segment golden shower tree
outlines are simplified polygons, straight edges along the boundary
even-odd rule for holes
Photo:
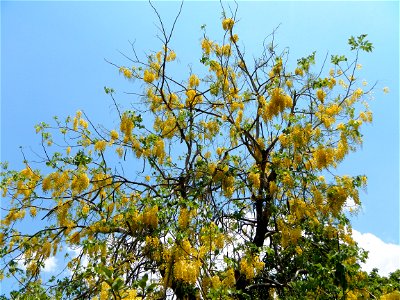
[[[351,238],[351,225],[344,212],[347,200],[360,204],[359,191],[366,183],[365,175],[352,177],[335,173],[336,166],[362,142],[361,126],[373,120],[367,104],[369,93],[357,79],[359,51],[373,51],[365,35],[349,39],[353,59],[332,54],[330,65],[315,67],[315,54],[298,59],[295,68],[290,68],[287,52],[278,52],[272,39],[258,59],[248,59],[235,32],[236,19],[223,17],[220,41],[214,40],[205,34],[201,42],[202,54],[199,73],[191,72],[184,78],[177,78],[170,70],[177,56],[170,44],[173,30],[167,32],[160,18],[162,42],[160,49],[141,60],[134,51],[129,66],[116,66],[125,79],[142,82],[144,87],[132,105],[133,109],[123,111],[116,105],[119,122],[114,128],[95,127],[86,115],[80,111],[62,121],[56,117],[54,125],[41,123],[35,128],[43,143],[43,160],[38,163],[25,159],[25,168],[20,171],[9,170],[4,162],[2,171],[3,215],[0,230],[2,276],[12,277],[19,281],[21,291],[14,293],[21,299],[36,294],[45,297],[80,299],[162,299],[174,296],[179,299],[264,299],[275,297],[286,299],[347,299],[368,294],[359,264],[366,257]],[[67,257],[69,274],[41,283],[41,270],[48,257],[65,254],[65,249],[74,249],[77,255]],[[105,88],[105,92],[115,101],[113,88]],[[26,224],[34,224],[26,231]]]

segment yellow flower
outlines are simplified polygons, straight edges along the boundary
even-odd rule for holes
[[[231,42],[235,43],[238,42],[239,38],[237,34],[235,34],[230,38]]]
[[[213,275],[215,276],[211,277],[211,284],[213,288],[217,288],[220,287],[221,283],[220,279],[219,279],[218,275]]]
[[[142,299],[141,297],[137,297],[137,293],[136,290],[132,289],[127,291],[127,296],[124,298],[122,299],[131,300],[137,300]]]
[[[211,51],[212,42],[211,42],[207,39],[203,39],[201,45],[202,48],[205,54],[209,55]]]
[[[305,75],[304,74],[304,71],[300,68],[296,68],[295,70],[295,74],[301,76]]]
[[[98,141],[97,141],[94,146],[94,149],[100,152],[103,152],[105,149],[107,144],[106,141],[102,140]]]
[[[33,217],[35,217],[37,213],[37,211],[36,207],[31,207],[30,210],[30,215]]]
[[[315,160],[316,166],[320,170],[327,167],[332,164],[333,160],[333,152],[331,148],[328,148],[318,147],[313,154]]]
[[[89,179],[86,173],[80,173],[75,176],[74,177],[71,184],[71,188],[73,192],[79,193],[86,189],[89,185]]]
[[[87,129],[88,124],[87,123],[84,119],[80,119],[79,122],[79,126],[80,124],[83,128]]]
[[[130,138],[132,134],[132,131],[134,127],[134,124],[128,113],[124,113],[122,116],[120,125],[120,129],[123,134],[124,132],[125,137],[124,140],[128,141]]]
[[[248,176],[249,180],[253,187],[257,190],[260,186],[260,175],[259,173],[255,173],[251,172]]]
[[[226,277],[225,278],[222,282],[223,285],[227,287],[231,287],[235,285],[236,283],[236,281],[233,268],[229,268],[225,273]]]
[[[361,88],[357,88],[354,92],[353,94],[356,99],[360,98],[363,94],[364,93],[362,89]]]
[[[167,56],[166,59],[166,61],[174,61],[176,58],[176,54],[175,52],[171,50]]]
[[[231,52],[231,48],[229,44],[225,44],[227,45],[223,45],[221,49],[222,50],[222,54],[226,56],[230,56]]]
[[[180,214],[178,220],[179,226],[182,228],[186,228],[188,225],[190,221],[190,216],[189,212],[186,208],[182,208],[180,211]]]
[[[124,77],[128,78],[126,79],[131,79],[133,75],[132,71],[127,68],[123,67],[119,67],[121,68],[119,69],[120,73],[123,73]]]
[[[118,154],[119,158],[123,158],[122,157],[124,153],[124,149],[122,147],[118,147],[116,150],[117,154]]]
[[[158,206],[156,205],[154,206],[146,209],[144,213],[143,212],[142,220],[144,224],[150,226],[154,228],[156,228],[158,224]]]
[[[300,255],[301,255],[303,251],[301,247],[300,246],[296,246],[295,250],[299,256]]]
[[[264,121],[270,120],[275,116],[282,112],[285,108],[293,106],[292,105],[292,101],[291,97],[287,94],[286,94],[282,88],[274,88],[270,93],[270,100],[266,107],[264,108],[263,117]]]
[[[100,296],[100,300],[107,300],[109,295],[108,289],[109,291],[109,286],[106,282],[102,282],[101,287]]]
[[[110,135],[111,139],[115,140],[118,139],[119,135],[117,131],[116,130],[112,130],[110,133]]]
[[[152,83],[155,80],[156,76],[154,73],[148,70],[145,70],[144,73],[143,80],[148,83]]]
[[[88,213],[90,209],[90,208],[86,203],[82,208],[82,214],[86,216]]]
[[[389,88],[388,87],[384,87],[383,90],[384,93],[389,93]]]
[[[198,95],[194,89],[188,89],[186,93],[187,97],[186,102],[186,106],[191,107],[195,106],[197,104],[202,102],[202,97],[199,93]]]
[[[193,88],[198,86],[200,83],[199,78],[194,74],[192,74],[189,79],[189,87]]]
[[[228,30],[232,29],[234,24],[234,20],[230,18],[227,18],[222,21],[222,26],[224,30]]]
[[[316,93],[317,98],[323,103],[326,96],[326,94],[322,89],[318,89]]]

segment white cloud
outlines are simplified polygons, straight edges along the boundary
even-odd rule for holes
[[[44,261],[44,267],[42,268],[42,272],[47,273],[51,273],[56,271],[57,269],[57,258],[54,256],[52,256],[50,257]],[[18,267],[23,270],[26,270],[25,260],[22,257],[22,259],[18,261]]]
[[[358,231],[353,229],[353,239],[357,242],[360,247],[369,252],[368,257],[366,263],[362,265],[363,270],[370,272],[374,268],[378,268],[380,276],[386,276],[390,273],[400,268],[400,245],[388,243],[386,243],[376,236],[370,233],[361,233]]]
[[[47,258],[44,264],[43,272],[49,272],[47,273],[54,272],[57,270],[57,258],[54,256]]]
[[[347,197],[347,198],[344,205],[344,210],[348,212],[355,212],[360,210],[361,208],[361,206],[360,205],[355,203],[354,199],[351,197]]]

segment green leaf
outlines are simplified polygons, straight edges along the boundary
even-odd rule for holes
[[[331,63],[335,64],[333,65],[337,65],[341,62],[347,61],[347,59],[344,55],[338,56],[340,55],[331,55]]]
[[[143,289],[145,289],[146,285],[147,285],[148,275],[149,274],[146,274],[139,280],[138,285]]]

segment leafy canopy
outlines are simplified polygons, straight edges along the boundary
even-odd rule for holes
[[[370,91],[356,79],[359,51],[372,52],[372,45],[364,35],[349,38],[352,58],[332,54],[330,66],[316,67],[316,53],[297,60],[295,68],[290,67],[288,51],[278,52],[273,38],[258,59],[248,59],[236,32],[236,17],[223,16],[221,40],[213,40],[204,32],[199,70],[205,77],[192,71],[183,79],[170,72],[178,56],[170,46],[175,21],[171,31],[167,31],[160,17],[162,45],[159,50],[141,59],[134,50],[128,66],[115,66],[126,80],[142,82],[143,92],[138,91],[130,110],[122,110],[114,99],[115,91],[108,87],[103,88],[116,105],[118,124],[113,128],[96,127],[82,111],[64,120],[55,117],[54,125],[41,123],[35,128],[42,141],[44,151],[41,162],[25,160],[26,167],[20,171],[9,170],[4,163],[2,174],[3,208],[6,212],[0,226],[1,273],[18,281],[22,289],[12,295],[22,300],[34,294],[41,298],[130,299],[162,299],[172,294],[181,299],[264,299],[276,297],[284,299],[356,299],[369,294],[365,273],[361,272],[359,264],[367,256],[351,238],[351,227],[345,213],[347,200],[360,204],[359,190],[366,185],[366,177],[334,174],[338,164],[362,143],[361,126],[372,121],[372,114],[368,107]],[[41,283],[40,274],[46,260],[54,255],[65,255],[68,263],[65,272],[45,283]],[[36,224],[29,231],[23,224]],[[78,255],[67,256],[72,248]]]

